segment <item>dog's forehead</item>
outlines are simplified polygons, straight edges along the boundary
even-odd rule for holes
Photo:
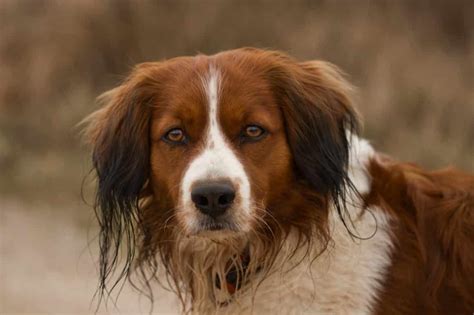
[[[263,75],[258,72],[257,64],[251,60],[246,60],[246,66],[242,66],[242,61],[234,55],[219,55],[215,56],[201,56],[178,58],[166,61],[161,73],[162,88],[155,101],[156,105],[155,118],[163,115],[174,116],[182,119],[201,120],[206,118],[209,107],[208,83],[212,75],[217,75],[217,86],[218,108],[220,118],[231,118],[235,120],[241,120],[246,116],[268,107],[274,107],[275,103],[269,83]],[[188,122],[192,124],[193,120]]]

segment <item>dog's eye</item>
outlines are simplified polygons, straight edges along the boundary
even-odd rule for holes
[[[255,125],[250,125],[246,126],[242,133],[242,138],[245,140],[252,141],[256,141],[261,139],[265,136],[266,132],[262,127]]]
[[[181,144],[185,143],[187,139],[183,130],[179,128],[175,128],[170,130],[163,136],[163,139],[167,142],[174,144]]]

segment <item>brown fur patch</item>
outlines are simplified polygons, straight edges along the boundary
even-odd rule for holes
[[[366,200],[369,205],[376,205],[388,212],[396,219],[394,229],[395,248],[392,265],[388,272],[388,277],[379,299],[377,314],[470,314],[474,309],[474,178],[453,168],[430,173],[414,165],[398,163],[386,158],[379,158],[372,161],[369,168],[373,180],[371,193]]]

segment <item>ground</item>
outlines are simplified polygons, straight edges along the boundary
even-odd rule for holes
[[[0,314],[35,313],[57,314],[61,313],[90,314],[94,312],[97,302],[92,300],[97,284],[95,265],[97,244],[93,237],[95,224],[91,217],[90,224],[85,224],[73,214],[74,210],[83,211],[85,206],[76,206],[77,209],[60,210],[48,205],[28,204],[13,200],[0,200]],[[126,314],[149,313],[149,304],[146,299],[135,292],[127,284],[121,293],[116,308],[110,300],[107,308],[102,304],[99,314]],[[155,303],[154,313],[165,314],[175,313],[172,309],[172,302],[161,295]]]

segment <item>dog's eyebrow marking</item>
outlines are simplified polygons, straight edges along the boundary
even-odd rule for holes
[[[202,80],[207,99],[208,111],[209,116],[207,129],[204,142],[204,148],[200,153],[190,164],[184,175],[181,187],[181,196],[184,208],[192,208],[191,198],[190,198],[192,186],[196,181],[208,181],[224,179],[231,181],[238,190],[237,193],[240,204],[238,211],[242,211],[247,214],[250,214],[251,196],[249,179],[242,164],[226,140],[218,120],[219,95],[221,90],[222,78],[220,73],[215,65],[211,65],[206,76]]]

